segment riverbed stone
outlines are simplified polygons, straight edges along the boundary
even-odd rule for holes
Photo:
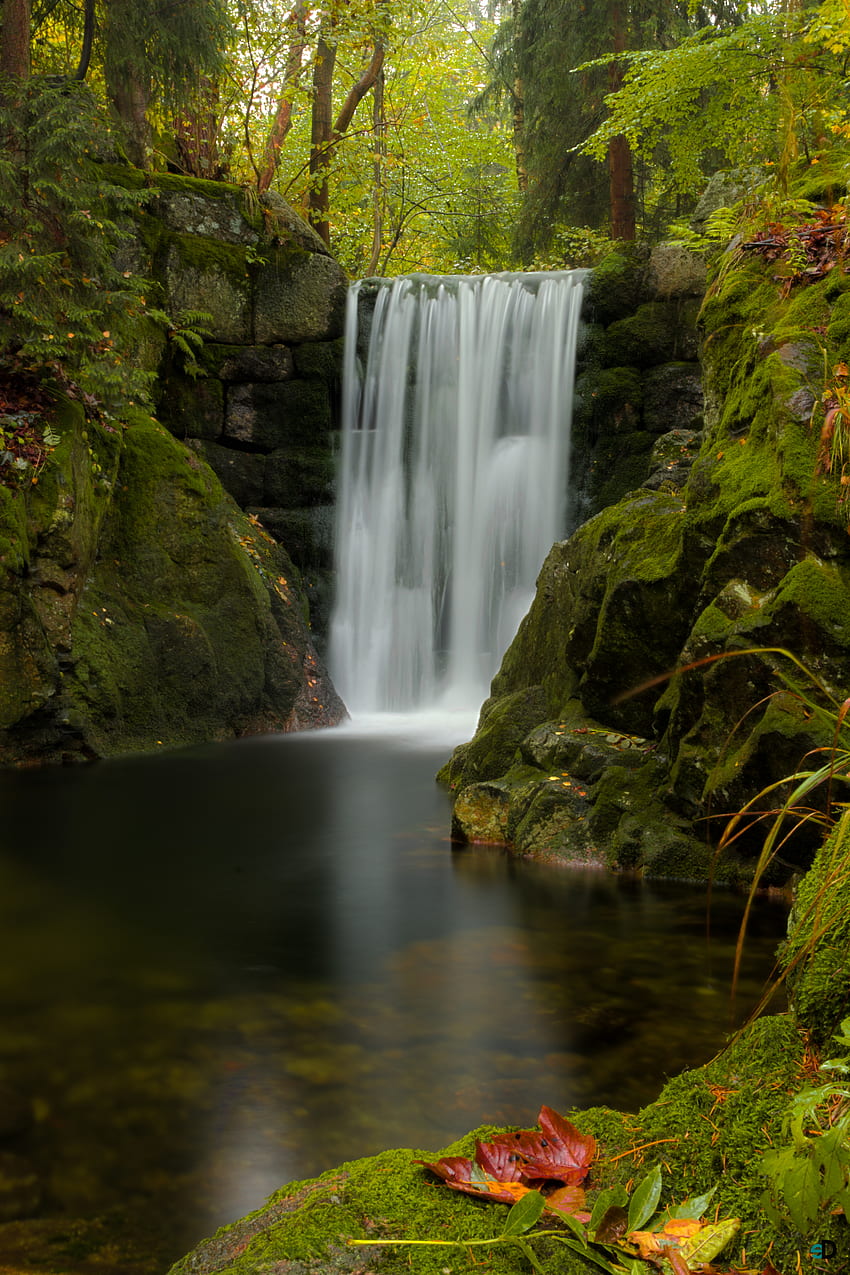
[[[17,1089],[3,1081],[0,1081],[0,1139],[12,1137],[28,1130],[33,1125],[34,1115],[32,1101]]]
[[[0,1149],[0,1223],[30,1216],[38,1210],[42,1196],[42,1188],[34,1166],[23,1156]]]

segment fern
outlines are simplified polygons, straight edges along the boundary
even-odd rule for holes
[[[133,320],[144,315],[146,281],[120,270],[116,262],[119,249],[130,236],[126,218],[146,196],[103,181],[95,157],[109,146],[108,114],[86,85],[35,80],[0,83],[0,128],[6,147],[0,163],[0,355],[29,371],[58,366],[89,400],[113,411],[126,399],[146,399],[151,378],[134,360]]]

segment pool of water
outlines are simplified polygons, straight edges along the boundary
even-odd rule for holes
[[[34,1099],[38,1121],[19,1148],[35,1161],[45,1185],[43,1212],[74,1217],[111,1211],[144,1236],[161,1269],[217,1226],[259,1205],[273,1188],[389,1145],[433,1150],[481,1122],[533,1123],[541,1102],[559,1108],[604,1103],[631,1110],[654,1097],[665,1076],[709,1059],[730,1027],[729,978],[742,899],[716,892],[707,940],[704,890],[516,861],[499,849],[450,845],[448,804],[432,777],[448,752],[445,743],[338,731],[309,736],[272,737],[73,769],[0,773],[0,1077]],[[785,907],[764,900],[755,910],[738,1009],[740,1018],[756,1000],[785,924]]]

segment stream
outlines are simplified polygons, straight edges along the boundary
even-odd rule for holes
[[[450,845],[448,800],[432,781],[450,746],[439,734],[385,723],[380,734],[346,728],[309,735],[267,737],[69,769],[0,772],[0,1078],[35,1101],[36,1126],[13,1146],[34,1161],[44,1183],[43,1214],[83,1217],[110,1213],[155,1256],[159,1271],[216,1227],[256,1207],[278,1186],[391,1145],[436,1150],[481,1122],[533,1124],[542,1102],[559,1109],[604,1103],[631,1110],[653,1098],[666,1076],[709,1059],[730,1027],[729,980],[743,898],[716,891],[706,937],[706,891],[685,884],[640,881],[516,860],[497,848]],[[737,1013],[738,1021],[757,999],[787,918],[784,904],[759,899],[753,916]]]

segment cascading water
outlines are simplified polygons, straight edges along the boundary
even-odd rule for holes
[[[358,360],[359,284],[352,287],[348,302],[343,393],[343,434],[336,530],[337,597],[331,625],[330,662],[336,685],[349,708],[355,712],[405,711],[442,704],[476,708],[533,595],[536,575],[550,546],[564,531],[575,354],[584,272],[463,277],[406,276],[378,289],[364,374]]]

